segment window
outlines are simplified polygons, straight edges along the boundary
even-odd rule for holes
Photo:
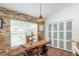
[[[52,24],[49,24],[49,38],[52,38]]]
[[[30,43],[31,41],[32,40],[32,42],[36,42],[37,41],[37,35],[38,33],[37,33],[37,24],[34,23],[30,23],[30,22],[19,21],[19,20],[11,19],[11,21],[10,21],[10,30],[11,30],[11,47],[13,48],[13,47],[19,46],[25,44],[25,43]],[[30,35],[34,34],[32,37],[28,38],[31,39],[31,40],[29,40],[29,42],[27,42],[26,38]],[[31,34],[31,33],[33,33]],[[32,39],[32,38],[34,38]],[[34,40],[33,40],[34,39]]]
[[[64,41],[60,41],[59,44],[60,48],[64,48]]]
[[[72,35],[72,21],[70,20],[66,21],[65,21],[54,23],[53,24],[48,27],[50,27],[49,30],[49,38],[52,38],[53,47],[58,48],[69,51],[73,50],[72,49],[72,41],[71,43]],[[50,33],[51,33],[51,34],[50,35]]]
[[[54,39],[57,39],[57,32],[54,32],[54,37],[53,35]]]
[[[49,38],[52,38],[51,32],[49,32]]]
[[[49,27],[49,31],[51,31],[52,24],[50,24]]]
[[[58,34],[57,29],[57,24],[54,24],[53,27],[53,34],[54,32],[53,37],[55,39],[57,39],[57,32]]]
[[[54,24],[53,28],[55,32],[56,30],[57,32],[57,24]]]
[[[59,39],[64,39],[64,32],[59,32]]]
[[[66,29],[68,30],[72,30],[72,21],[68,21],[70,22],[66,22]]]
[[[72,50],[72,42],[68,41],[66,43],[66,49],[68,50]]]
[[[67,21],[66,24],[66,42],[67,40],[66,45],[66,49],[68,50],[72,50],[72,42],[70,41],[72,38],[72,21]]]
[[[54,40],[53,44],[54,42],[54,47],[57,47],[57,40]]]
[[[50,41],[49,46],[53,45],[52,44],[52,24],[49,24],[48,27],[49,31],[48,36],[49,34],[49,43]]]
[[[64,30],[64,23],[60,23],[59,26],[59,30],[62,31]]]
[[[66,32],[66,40],[71,40],[72,38],[72,32]]]

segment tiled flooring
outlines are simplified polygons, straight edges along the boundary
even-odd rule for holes
[[[49,47],[48,50],[48,56],[73,56],[73,53],[71,52],[60,49],[55,48],[51,47]]]

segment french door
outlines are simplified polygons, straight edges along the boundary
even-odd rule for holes
[[[56,22],[54,23],[49,25],[49,39],[51,40],[52,44],[53,47],[65,50],[70,51],[72,51],[72,41],[71,43],[72,37],[72,20],[69,20],[67,21]]]

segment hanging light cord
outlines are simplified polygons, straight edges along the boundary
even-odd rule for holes
[[[40,16],[41,14],[41,2],[40,4]]]

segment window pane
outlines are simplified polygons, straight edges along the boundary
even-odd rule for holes
[[[57,47],[57,40],[55,40],[53,41],[54,45],[53,43],[54,47]]]
[[[64,30],[64,23],[60,23],[59,26],[59,30]]]
[[[49,26],[49,31],[51,31],[52,25],[51,23]]]
[[[64,41],[61,41],[59,42],[60,48],[64,48]]]
[[[70,21],[66,23],[66,30],[72,30],[72,21]]]
[[[49,44],[52,44],[52,39],[49,39]]]
[[[64,39],[64,32],[59,32],[59,39]]]
[[[72,32],[66,32],[66,39],[68,40],[72,39]]]
[[[57,31],[57,24],[54,24],[53,29],[55,31]]]
[[[66,42],[66,49],[68,50],[72,50],[72,42]]]
[[[13,47],[17,45],[18,46],[23,44],[27,42],[26,41],[25,38],[26,40],[25,34],[20,33],[22,34],[16,33],[11,33],[11,47]]]
[[[54,32],[53,37],[55,39],[57,39],[57,32]]]
[[[52,36],[50,31],[49,34],[49,38],[53,37]]]

